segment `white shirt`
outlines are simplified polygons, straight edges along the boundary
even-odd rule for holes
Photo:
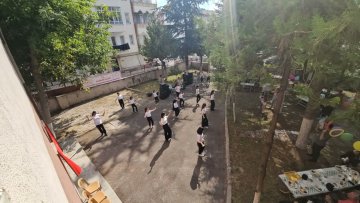
[[[103,123],[101,119],[99,114],[95,114],[97,115],[93,116],[93,119],[94,123],[96,126],[102,124]]]
[[[179,96],[180,99],[183,99],[184,98],[184,94],[182,93],[180,93]]]
[[[118,97],[118,100],[123,100],[124,99],[123,95],[120,94]]]
[[[131,104],[135,104],[135,100],[133,99],[132,99],[128,102]]]
[[[204,141],[204,134],[197,134],[197,142],[199,143],[203,143]]]
[[[205,108],[201,110],[201,114],[203,115],[204,113],[205,115],[208,109],[205,107]]]
[[[214,94],[213,94],[211,95],[210,96],[210,100],[214,100]]]
[[[168,116],[163,116],[165,117],[161,118],[160,123],[159,121],[160,125],[166,125],[168,122]]]
[[[177,102],[173,103],[173,108],[178,108],[179,107]]]
[[[200,91],[197,87],[196,92],[197,95],[200,94]]]
[[[158,96],[156,92],[154,92],[153,95],[153,97],[157,97]]]
[[[151,112],[154,110],[149,110],[145,112],[144,118],[147,117],[151,117]]]
[[[180,92],[181,88],[180,86],[176,86],[175,89],[176,92]]]

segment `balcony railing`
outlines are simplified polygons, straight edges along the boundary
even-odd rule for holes
[[[157,0],[131,0],[132,2],[137,3],[152,4],[157,4]]]

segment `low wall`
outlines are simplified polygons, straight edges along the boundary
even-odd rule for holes
[[[84,102],[89,101],[95,98],[119,91],[125,88],[135,86],[142,83],[153,80],[158,79],[161,73],[161,70],[154,70],[142,73],[131,76],[122,79],[114,82],[93,87],[92,87],[87,91],[83,90],[79,90],[54,97],[49,97],[49,107],[51,113],[55,113],[66,109],[70,107]]]
[[[201,65],[200,62],[197,62],[191,61],[190,65],[191,69],[201,70],[199,69],[201,69]],[[203,62],[202,65],[202,70],[208,72],[209,72],[209,63],[205,62]]]

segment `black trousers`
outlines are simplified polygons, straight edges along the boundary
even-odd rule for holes
[[[185,104],[184,100],[185,99],[180,98],[180,107],[184,107],[184,102]]]
[[[157,96],[158,97],[154,97],[156,103],[160,102],[159,101],[159,97]]]
[[[118,100],[120,105],[122,109],[124,109],[124,105],[125,107],[123,99],[120,99]]]
[[[198,143],[197,141],[198,151],[199,156],[201,153],[202,155],[203,150],[204,152],[205,147],[205,145],[204,147],[202,143]]]
[[[200,100],[201,99],[200,94],[197,94],[196,98],[196,102],[197,104]]]
[[[103,134],[107,135],[105,128],[104,128],[103,124],[98,124],[100,125],[96,125],[96,126],[100,132],[102,136]]]
[[[321,146],[316,143],[313,143],[312,148],[312,157],[314,161],[317,161],[320,155],[321,150],[326,146]]]
[[[210,110],[213,111],[215,110],[215,101],[213,100],[211,100],[211,105]]]
[[[206,115],[205,113],[202,117],[202,127],[208,127],[208,120]]]
[[[131,104],[133,112],[137,112],[138,110],[136,104]]]
[[[154,121],[153,121],[152,117],[147,117],[148,123],[149,123],[149,127],[153,126],[154,125]]]
[[[172,137],[172,131],[168,124],[167,124],[163,125],[163,126],[165,138],[165,140],[167,140]]]
[[[179,115],[180,111],[179,107],[177,108],[172,109],[175,111],[175,116],[177,117]]]

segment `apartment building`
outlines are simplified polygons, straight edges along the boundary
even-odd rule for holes
[[[145,64],[144,57],[140,53],[140,46],[143,45],[144,39],[146,35],[146,27],[150,15],[156,8],[156,0],[97,0],[95,6],[107,6],[110,12],[112,12],[113,16],[110,21],[111,27],[109,30],[111,36],[108,41],[114,46],[124,45],[129,44],[129,49],[124,50],[120,50],[117,56],[117,61],[120,69],[124,70],[128,69],[132,69],[136,68]],[[96,7],[96,9],[101,9],[98,7]]]

